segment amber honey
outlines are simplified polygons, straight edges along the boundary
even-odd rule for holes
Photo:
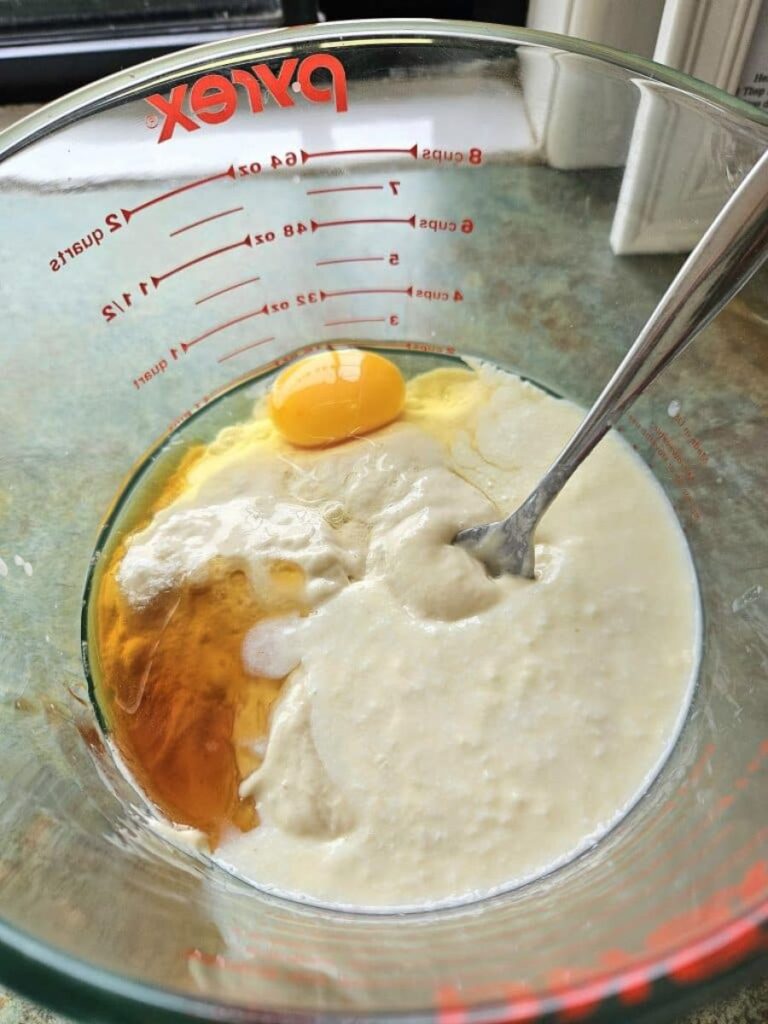
[[[302,574],[298,567],[283,563],[271,567],[269,594],[255,594],[242,568],[221,562],[211,566],[206,583],[188,584],[160,595],[146,607],[134,608],[125,600],[116,578],[126,545],[124,541],[115,548],[97,582],[91,620],[97,647],[97,697],[112,739],[139,786],[168,819],[206,831],[213,845],[228,826],[244,831],[258,824],[253,802],[239,799],[238,788],[242,779],[259,766],[258,741],[267,735],[270,710],[280,691],[283,681],[247,675],[242,660],[242,644],[249,629],[266,616],[301,611]],[[187,470],[197,458],[191,451],[141,512],[140,527],[183,490]]]

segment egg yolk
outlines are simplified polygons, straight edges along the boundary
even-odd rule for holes
[[[399,369],[390,361],[375,353],[351,349],[325,352],[309,356],[286,368],[275,380],[269,399],[269,410],[272,421],[282,436],[292,444],[303,447],[319,447],[332,445],[373,431],[393,421],[401,412],[405,397],[405,384]]]

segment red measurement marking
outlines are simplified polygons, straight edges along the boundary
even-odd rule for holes
[[[407,154],[417,159],[417,145],[415,144],[408,148],[374,148],[352,149],[343,149],[327,151],[321,151],[309,153],[303,150],[300,151],[302,164],[313,158],[329,157],[347,155],[388,154]]]
[[[753,848],[761,848],[768,834],[768,829],[763,828],[744,844],[736,849],[731,855],[718,862],[708,871],[694,877],[697,884],[704,882],[707,886],[719,875],[729,873],[738,862],[751,855]],[[721,836],[726,833],[723,829]],[[697,857],[701,854],[697,850]]]
[[[244,207],[240,206],[210,216],[189,224],[170,233],[168,237],[174,237],[191,229],[234,213],[243,211]]]
[[[412,297],[413,291],[413,286],[409,286],[405,288],[369,288],[345,290],[330,292],[326,292],[321,289],[319,293],[321,300],[338,297],[362,294],[403,294]]]
[[[229,292],[251,283],[259,282],[261,277],[255,276],[236,283],[209,294],[195,301],[195,305],[201,304],[213,298]]]
[[[311,220],[310,223],[312,232],[324,227],[340,226],[360,224],[407,224],[415,228],[416,219],[415,214],[408,218],[364,218],[350,219],[322,222]]]
[[[217,363],[222,363],[225,361],[252,349],[275,340],[274,336],[270,336],[256,341],[236,349],[217,359]]]
[[[197,180],[185,185],[162,194],[132,209],[121,209],[121,212],[127,224],[136,213],[137,213],[158,203],[189,190],[209,183],[227,177],[234,179],[236,175],[234,165],[231,165],[226,171],[209,177]]]
[[[337,320],[324,323],[323,327],[331,327],[343,325],[374,323],[381,323],[386,322],[387,318],[385,317],[378,317],[376,318],[363,318],[351,319]]]
[[[252,240],[249,234],[243,240],[211,251],[200,256],[192,260],[186,262],[159,276],[153,275],[150,279],[154,287],[157,288],[161,282],[174,275],[190,267],[208,259],[243,246],[252,247]]]
[[[361,262],[383,262],[386,257],[382,256],[376,257],[343,258],[329,259],[316,261],[316,266],[321,266],[339,264]]]
[[[362,185],[360,186],[349,186],[310,190],[306,192],[307,196],[342,192],[384,190],[384,185]]]
[[[181,348],[186,353],[193,346],[219,332],[261,314],[267,314],[268,310],[266,302],[263,306],[256,310],[252,311],[230,320],[207,331],[188,342],[181,342]]]

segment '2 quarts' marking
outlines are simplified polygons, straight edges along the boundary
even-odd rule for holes
[[[215,73],[204,75],[190,85],[180,84],[173,87],[167,97],[157,92],[145,99],[163,118],[158,142],[163,143],[171,139],[177,127],[189,132],[197,131],[203,124],[221,124],[232,118],[237,108],[240,95],[237,86],[242,87],[252,113],[261,113],[264,108],[263,90],[280,107],[293,107],[295,103],[292,86],[296,82],[299,93],[311,103],[334,103],[337,113],[346,112],[348,108],[346,72],[340,60],[330,54],[313,54],[303,59],[291,58],[282,61],[276,74],[264,63],[253,65],[250,70],[239,68],[232,69],[227,76]],[[330,84],[316,85],[312,76],[321,69],[330,75]]]

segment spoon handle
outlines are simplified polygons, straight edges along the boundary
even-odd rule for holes
[[[675,277],[638,337],[568,443],[523,506],[529,519],[537,522],[575,470],[632,403],[713,318],[758,269],[768,255],[768,151],[761,157],[718,215]]]

